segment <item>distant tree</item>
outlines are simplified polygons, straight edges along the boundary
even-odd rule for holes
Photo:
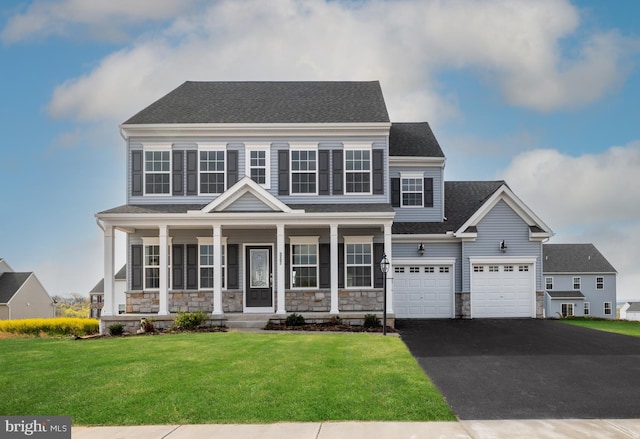
[[[77,293],[72,293],[68,296],[54,296],[54,298],[57,302],[57,317],[64,317],[87,318],[90,314],[90,305],[89,298]]]

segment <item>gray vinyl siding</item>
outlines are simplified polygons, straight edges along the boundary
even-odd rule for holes
[[[581,273],[559,274],[553,274],[545,273],[544,277],[553,277],[553,289],[548,291],[573,291],[573,277],[581,277],[581,287],[579,291],[584,295],[584,299],[550,299],[545,293],[545,301],[547,305],[547,317],[557,317],[557,312],[561,312],[561,303],[574,303],[574,315],[579,316],[584,315],[583,310],[583,302],[589,302],[590,306],[590,316],[595,317],[616,319],[616,274]],[[601,290],[596,289],[596,277],[604,277],[604,288]],[[612,314],[608,315],[604,314],[604,302],[611,302],[612,306]]]
[[[388,183],[390,178],[400,178],[401,173],[422,174],[424,178],[433,178],[433,207],[422,208],[406,207],[394,207],[396,214],[394,222],[441,222],[443,214],[443,169],[440,167],[424,167],[420,168],[402,167],[390,167]]]
[[[542,269],[541,265],[542,251],[542,242],[529,240],[529,227],[516,212],[503,201],[499,201],[477,225],[477,237],[475,241],[467,241],[462,243],[463,259],[463,291],[470,291],[470,263],[469,258],[478,257],[536,257],[536,291],[542,291]],[[505,254],[499,250],[499,243],[504,240],[508,248]]]
[[[462,256],[462,249],[461,242],[430,242],[424,241],[425,252],[423,256],[419,256],[417,252],[417,247],[421,242],[417,239],[416,242],[408,243],[404,242],[400,243],[393,243],[393,258],[415,258],[416,260],[424,258],[426,263],[428,263],[428,258],[455,258],[455,291],[462,291],[462,272],[461,268]]]
[[[288,204],[331,204],[343,202],[351,204],[358,203],[384,203],[389,201],[388,192],[389,179],[388,174],[388,149],[386,137],[320,138],[308,138],[300,137],[283,139],[273,138],[255,138],[247,139],[246,143],[257,144],[263,144],[270,147],[270,187],[269,192]],[[278,151],[289,150],[291,146],[302,143],[318,143],[318,151],[323,150],[330,151],[343,148],[345,141],[372,144],[372,149],[379,149],[384,151],[383,161],[385,170],[383,178],[384,194],[370,195],[294,195],[278,196]],[[161,204],[166,203],[207,204],[218,196],[210,194],[186,196],[168,195],[157,195],[133,196],[131,192],[132,184],[132,159],[131,150],[143,150],[143,144],[152,144],[156,142],[166,143],[166,139],[154,138],[129,138],[128,143],[127,166],[127,204]],[[198,144],[215,143],[227,144],[227,150],[233,150],[238,152],[238,180],[246,175],[246,165],[247,155],[244,141],[232,138],[195,138],[187,141],[176,142],[172,144],[172,151],[186,151],[198,149]],[[333,177],[330,171],[329,176],[329,194],[333,193]],[[187,172],[183,170],[183,187],[187,188]],[[333,167],[333,156],[329,153],[329,170]],[[183,169],[186,170],[187,155],[183,153]],[[434,188],[437,186],[434,180]]]

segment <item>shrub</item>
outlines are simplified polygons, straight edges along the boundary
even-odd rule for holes
[[[286,326],[302,326],[305,324],[305,320],[303,316],[299,314],[293,313],[288,316],[287,317],[285,321]]]
[[[123,325],[119,323],[114,323],[108,327],[109,333],[112,336],[119,336],[123,335],[124,329]]]
[[[366,314],[364,318],[363,326],[366,328],[377,328],[381,327],[381,324],[379,319],[376,315],[372,314]]]
[[[140,326],[144,333],[145,332],[155,332],[157,328],[156,327],[154,318],[143,318],[141,321]]]
[[[206,314],[202,311],[189,313],[185,312],[179,312],[177,317],[174,320],[174,325],[176,329],[183,330],[192,330],[196,329],[202,325],[206,318]]]
[[[25,334],[37,336],[43,333],[56,336],[65,335],[84,335],[97,333],[99,330],[99,323],[97,319],[79,318],[36,318],[34,319],[10,320],[0,320],[0,332],[9,332],[19,334]]]

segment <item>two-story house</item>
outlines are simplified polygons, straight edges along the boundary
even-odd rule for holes
[[[96,214],[104,233],[105,251],[103,329],[112,321],[152,314],[159,321],[178,311],[207,310],[215,319],[249,313],[281,316],[292,312],[360,317],[383,310],[383,278],[378,262],[386,255],[392,267],[387,277],[387,313],[395,318],[456,317],[535,317],[543,314],[542,242],[553,235],[551,229],[514,194],[505,182],[444,182],[445,157],[428,123],[390,123],[379,82],[187,82],[122,123],[120,129],[127,146],[127,204]],[[114,229],[127,233],[127,274],[126,313],[120,317],[114,303]]]
[[[586,316],[616,319],[616,280],[617,272],[611,264],[593,244],[544,244],[543,249],[544,258],[545,302],[546,317]]]

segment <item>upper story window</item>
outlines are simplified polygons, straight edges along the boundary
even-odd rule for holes
[[[573,286],[573,290],[580,290],[581,288],[581,278],[579,277],[573,277],[573,282],[572,280]]]
[[[246,153],[246,165],[245,174],[266,189],[270,189],[270,151],[268,147],[260,146],[247,146]]]
[[[604,277],[596,277],[596,288],[597,290],[601,290],[604,289]]]
[[[423,202],[424,198],[423,191],[423,183],[424,179],[422,175],[401,175],[401,207],[423,207]]]
[[[291,194],[306,194],[317,195],[317,151],[314,149],[293,149],[291,153]]]
[[[291,284],[293,288],[318,288],[318,237],[291,237]]]
[[[545,277],[545,289],[548,290],[553,290],[553,277]]]
[[[345,190],[347,194],[366,194],[371,193],[371,149],[345,149]]]
[[[219,194],[225,191],[225,150],[199,150],[199,194]]]
[[[144,152],[144,161],[145,194],[170,194],[171,166],[170,158],[171,154],[168,150],[164,151],[150,150]]]

